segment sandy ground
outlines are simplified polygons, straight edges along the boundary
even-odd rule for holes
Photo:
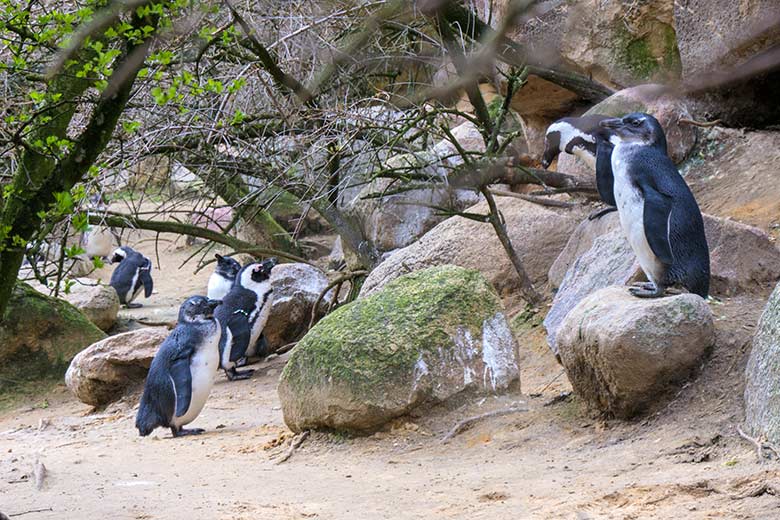
[[[540,327],[519,331],[523,370],[523,393],[489,398],[471,398],[449,408],[440,407],[399,421],[373,436],[352,438],[319,432],[307,438],[287,462],[277,464],[293,437],[284,424],[275,387],[286,356],[264,361],[250,380],[230,383],[220,374],[205,409],[193,425],[208,430],[203,436],[171,439],[168,431],[159,430],[150,437],[140,438],[133,427],[138,391],[97,412],[73,399],[63,387],[0,418],[0,511],[27,519],[66,518],[165,519],[394,519],[399,518],[520,519],[761,518],[779,518],[780,465],[776,462],[757,463],[754,449],[735,434],[742,417],[742,377],[752,331],[766,295],[725,301],[713,307],[718,322],[718,344],[695,378],[675,395],[659,398],[659,408],[637,422],[606,421],[588,413],[575,398],[556,399],[569,386],[547,349]],[[183,296],[200,283],[190,269],[168,271],[157,285],[159,292],[147,301],[147,312],[170,307],[166,288],[179,287]],[[520,403],[527,403],[528,411],[481,421],[444,445],[440,440],[460,419]],[[173,265],[191,250],[173,248],[160,257]],[[40,490],[36,488],[34,470],[37,460],[47,468]]]
[[[691,380],[668,396],[659,396],[657,408],[635,422],[608,421],[590,414],[576,398],[559,396],[571,388],[546,347],[541,327],[517,331],[522,357],[522,393],[490,398],[471,398],[447,408],[439,407],[398,421],[372,436],[352,438],[328,433],[312,433],[286,462],[277,464],[293,437],[284,424],[275,387],[286,356],[262,362],[251,380],[230,383],[220,374],[204,411],[192,426],[208,430],[203,436],[171,439],[168,431],[159,430],[150,437],[139,438],[133,424],[139,395],[137,390],[104,410],[95,411],[73,399],[62,386],[0,416],[0,512],[27,520],[54,518],[175,519],[503,519],[780,519],[780,461],[757,463],[755,449],[737,435],[736,428],[742,421],[743,374],[754,328],[770,287],[762,293],[713,303],[717,332],[717,345]],[[210,271],[193,274],[193,265],[177,268],[195,249],[162,235],[158,263],[151,237],[139,235],[130,240],[154,260],[155,292],[140,311],[122,311],[126,317],[166,321],[185,297],[203,291]],[[711,177],[694,170],[690,179],[706,210],[740,217],[771,232],[780,211],[748,212],[750,201],[728,196],[730,187],[756,183],[756,168],[746,176],[735,170]],[[524,402],[529,411],[482,420],[444,445],[440,440],[460,419],[518,404]],[[761,195],[780,196],[780,184],[759,182]],[[46,467],[46,476],[37,490],[34,470],[37,460]],[[107,279],[111,269],[98,274]]]

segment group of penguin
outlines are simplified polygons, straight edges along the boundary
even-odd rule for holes
[[[278,262],[273,258],[241,266],[236,259],[216,254],[217,266],[209,279],[206,296],[197,295],[189,298],[180,306],[176,326],[159,348],[150,366],[136,419],[136,426],[141,436],[148,436],[156,427],[169,427],[174,437],[202,433],[203,429],[183,429],[199,415],[210,393],[218,369],[222,368],[230,381],[249,378],[253,370],[236,370],[250,359],[267,355],[268,347],[263,331],[268,319],[272,303],[271,271]],[[143,288],[146,298],[152,294],[151,259],[124,245],[116,250],[110,260],[118,265],[112,274],[110,284],[116,291],[122,304],[130,308],[139,307],[134,301]]]
[[[597,219],[609,211],[618,211],[621,226],[648,280],[630,287],[631,294],[644,298],[661,297],[669,287],[680,286],[706,299],[709,291],[709,254],[701,212],[690,190],[667,153],[666,137],[660,123],[650,114],[634,113],[619,118],[596,115],[561,119],[548,126],[542,163],[546,169],[561,152],[577,155],[595,170],[599,195],[608,207],[590,216]],[[209,279],[207,296],[191,296],[180,306],[177,324],[156,353],[148,374],[136,419],[136,426],[141,436],[149,435],[156,427],[169,427],[174,437],[202,433],[203,429],[183,429],[200,414],[211,390],[217,370],[222,367],[229,380],[246,379],[253,371],[238,371],[248,358],[265,355],[267,347],[263,333],[272,304],[271,271],[277,262],[271,259],[242,266],[233,258],[216,255],[217,267]],[[142,288],[148,298],[152,292],[151,261],[127,246],[115,250],[112,260],[119,263],[110,280],[122,303],[130,307]]]
[[[708,298],[710,277],[710,261],[702,214],[694,196],[667,153],[667,141],[662,127],[654,117],[645,113],[631,113],[619,119],[602,115],[563,118],[550,125],[546,132],[542,166],[546,169],[561,152],[577,155],[596,172],[597,190],[607,208],[591,215],[592,220],[617,209],[622,228],[649,282],[641,282],[628,289],[636,297],[651,298],[663,296],[669,287],[679,286],[704,298]]]

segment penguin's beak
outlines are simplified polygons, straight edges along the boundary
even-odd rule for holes
[[[606,128],[611,130],[615,130],[620,128],[623,126],[623,122],[621,118],[609,118],[599,122],[599,127]]]
[[[208,301],[208,305],[212,311],[216,309],[218,306],[222,304],[222,300],[217,300],[209,299]]]

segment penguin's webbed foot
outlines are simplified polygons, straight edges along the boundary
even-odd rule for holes
[[[607,207],[591,212],[588,217],[588,220],[594,220],[599,218],[606,214],[617,210],[616,206],[607,206]]]
[[[127,309],[132,309],[144,307],[143,306],[141,303],[128,303],[125,305]]]
[[[656,285],[652,282],[641,282],[629,288],[629,293],[638,298],[655,298],[662,297],[665,292],[665,287]]]
[[[254,370],[249,370],[239,371],[234,368],[230,368],[232,369],[226,371],[226,373],[228,380],[232,381],[249,379],[254,372]]]
[[[205,432],[205,430],[200,428],[186,429],[182,428],[178,429],[171,427],[171,431],[174,438],[179,437],[191,435],[197,435],[201,434]]]

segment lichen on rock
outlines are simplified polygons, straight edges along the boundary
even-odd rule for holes
[[[516,343],[507,322],[498,295],[478,271],[446,265],[415,272],[398,278],[376,293],[340,308],[317,324],[298,344],[282,374],[279,391],[286,424],[295,431],[314,428],[360,431],[370,431],[422,404],[443,401],[465,391],[499,392],[519,384]]]

